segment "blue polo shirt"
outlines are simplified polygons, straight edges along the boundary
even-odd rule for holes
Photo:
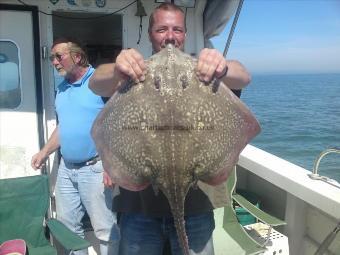
[[[71,84],[65,80],[58,86],[55,104],[59,122],[59,139],[62,156],[66,162],[76,163],[83,162],[97,155],[96,148],[90,132],[95,118],[104,106],[103,99],[99,96],[94,94],[88,87],[89,80],[95,70],[90,66],[88,70],[81,79]]]

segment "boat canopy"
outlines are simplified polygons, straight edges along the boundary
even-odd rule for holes
[[[209,48],[213,48],[212,44],[210,40],[211,38],[220,34],[223,30],[231,17],[233,16],[237,9],[240,0],[215,0],[213,1],[207,1],[204,11],[203,16],[204,42],[204,46]]]

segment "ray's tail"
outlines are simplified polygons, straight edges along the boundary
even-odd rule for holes
[[[173,217],[176,230],[179,244],[182,249],[184,255],[189,255],[189,243],[187,233],[186,235],[184,216],[184,201],[182,202],[174,203],[170,202],[173,200],[169,200],[172,214]]]
[[[189,249],[188,238],[186,233],[184,216],[182,215],[175,214],[173,213],[174,218],[174,222],[176,229],[177,234],[179,243],[182,249],[184,255],[189,255]]]

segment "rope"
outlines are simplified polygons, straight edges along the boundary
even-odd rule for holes
[[[229,35],[227,40],[223,54],[224,57],[226,57],[227,53],[228,50],[230,45],[233,34],[238,20],[238,16],[239,17],[243,2],[243,0],[240,0],[238,6],[233,22]]]

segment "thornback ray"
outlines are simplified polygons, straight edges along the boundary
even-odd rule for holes
[[[168,200],[172,213],[180,245],[185,255],[189,255],[189,247],[188,240],[185,230],[184,213],[184,201],[190,187],[196,184],[198,180],[208,183],[213,180],[225,179],[237,163],[240,153],[253,137],[260,132],[259,124],[254,116],[243,102],[233,94],[227,86],[217,80],[207,84],[199,81],[195,73],[197,62],[194,58],[186,54],[169,44],[166,48],[146,60],[147,72],[145,80],[140,84],[135,84],[128,82],[112,96],[96,119],[92,129],[92,134],[105,169],[116,184],[128,190],[137,191],[144,189],[149,185],[153,186],[156,193],[160,189]]]

